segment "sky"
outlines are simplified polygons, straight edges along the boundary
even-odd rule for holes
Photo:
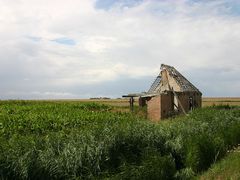
[[[195,85],[205,96],[230,96],[235,97],[240,96],[240,0],[234,0],[66,0],[0,0],[0,99],[63,99],[99,97],[107,97],[116,98],[129,93],[147,91],[154,80],[159,73],[161,64],[167,64],[173,66]]]

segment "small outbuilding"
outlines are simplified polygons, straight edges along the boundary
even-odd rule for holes
[[[162,64],[161,66],[159,75],[158,75],[148,91],[147,93],[131,94],[125,95],[122,97],[130,97],[130,103],[131,109],[133,106],[133,98],[138,97],[139,102],[139,106],[147,106],[147,112],[148,118],[154,121],[158,121],[165,118],[178,114],[186,113],[193,110],[193,109],[201,107],[202,99],[202,93],[191,83],[180,73],[173,67],[168,65]]]

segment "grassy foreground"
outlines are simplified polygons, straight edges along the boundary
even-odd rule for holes
[[[114,111],[112,106],[93,103],[67,102],[13,101],[0,101],[0,179],[110,179],[190,179],[196,175],[207,169],[215,162],[225,156],[228,150],[240,143],[240,113],[239,109],[233,109],[228,106],[218,106],[210,108],[199,109],[195,111],[188,116],[182,117],[156,124],[152,123],[145,119],[130,113]]]
[[[240,149],[237,150],[230,153],[223,159],[219,162],[215,164],[206,172],[202,175],[197,178],[200,180],[212,180],[216,179],[221,180],[239,180],[240,178]]]

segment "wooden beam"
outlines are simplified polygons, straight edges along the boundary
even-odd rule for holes
[[[166,71],[166,77],[169,90],[171,90],[176,98],[181,108],[181,109],[186,116],[187,114],[185,110],[182,105],[182,104],[177,95],[173,88],[174,87],[171,87],[169,82],[168,75],[167,71],[165,70],[162,71]]]

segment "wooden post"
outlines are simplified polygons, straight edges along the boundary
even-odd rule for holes
[[[130,103],[130,110],[133,111],[134,102],[134,98],[132,97],[131,96],[129,101]]]
[[[138,102],[139,100],[139,107],[143,107],[146,106],[146,99],[141,97],[140,95]]]

